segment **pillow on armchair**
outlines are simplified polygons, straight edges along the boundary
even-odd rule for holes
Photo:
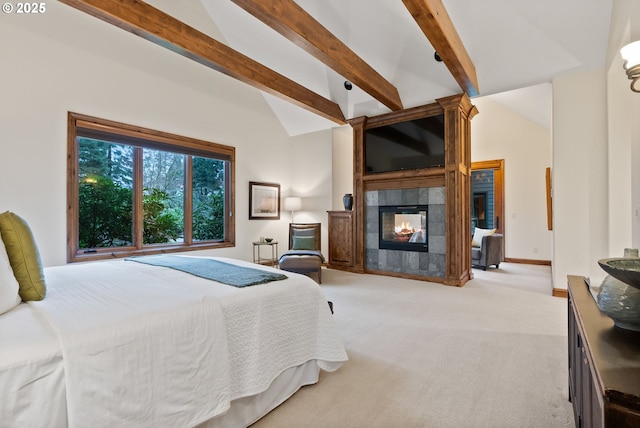
[[[289,249],[294,250],[319,250],[320,238],[318,225],[314,224],[290,224],[289,239]]]
[[[482,238],[485,236],[489,236],[495,234],[496,230],[497,229],[485,229],[477,228],[476,226],[472,240],[472,247],[480,247],[482,242]]]
[[[315,250],[315,236],[303,236],[293,235],[293,241],[292,250]]]

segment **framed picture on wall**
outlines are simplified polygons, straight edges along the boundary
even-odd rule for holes
[[[280,185],[275,183],[249,182],[249,220],[257,219],[280,220]]]

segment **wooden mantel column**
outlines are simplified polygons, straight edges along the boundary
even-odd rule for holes
[[[448,285],[462,286],[473,277],[471,265],[471,184],[471,119],[479,112],[465,93],[436,100],[439,105],[445,110],[445,209],[447,218],[446,225],[446,272],[444,283]]]
[[[353,130],[353,172],[354,176],[353,181],[353,189],[354,201],[353,205],[354,217],[354,253],[352,270],[363,274],[364,270],[365,245],[364,247],[364,217],[365,213],[363,177],[364,171],[364,142],[364,131],[368,117],[363,116],[350,120],[349,122]]]

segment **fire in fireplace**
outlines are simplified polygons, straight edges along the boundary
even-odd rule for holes
[[[379,206],[379,248],[384,249],[428,252],[428,237],[427,220],[428,206]]]

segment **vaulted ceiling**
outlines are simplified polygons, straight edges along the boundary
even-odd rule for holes
[[[471,96],[491,95],[548,82],[556,75],[604,66],[612,4],[612,0],[297,0],[199,0],[222,37],[213,38],[171,21],[168,16],[156,15],[138,7],[142,3],[122,0],[60,0],[75,7],[261,89],[270,107],[291,136],[333,127],[347,119],[364,115],[370,116],[429,103],[436,99],[465,91]],[[500,97],[497,101],[531,110],[532,106],[512,95]],[[346,79],[354,84],[350,91],[345,88]],[[436,49],[444,62],[433,59]],[[544,97],[550,97],[549,90],[543,85]]]

